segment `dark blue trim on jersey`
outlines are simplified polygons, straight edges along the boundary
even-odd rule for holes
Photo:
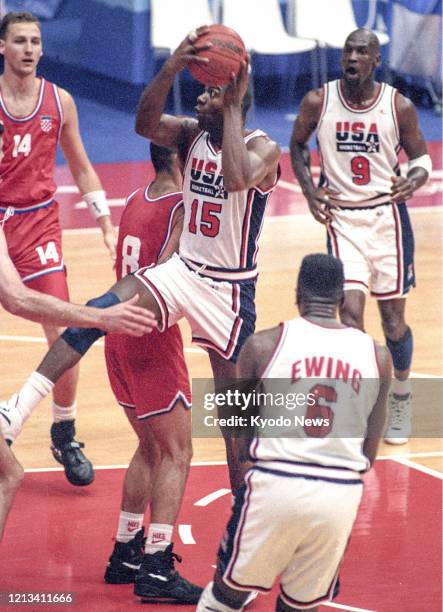
[[[204,270],[217,272],[228,273],[239,273],[246,272],[255,271],[257,267],[255,264],[249,267],[243,268],[225,268],[210,266],[194,260],[187,258],[186,259],[181,258],[184,264],[187,265],[186,261],[188,261],[195,265],[200,267],[205,266]],[[196,271],[188,265],[189,270]],[[244,282],[237,279],[233,282]],[[219,279],[224,281],[226,279]],[[212,280],[218,280],[217,278]],[[250,280],[249,278],[244,280]]]
[[[235,349],[230,359],[231,362],[236,363],[241,349],[249,336],[253,334],[255,330],[256,318],[255,296],[256,288],[256,279],[237,282],[240,292],[239,298],[240,300],[240,306],[239,315],[242,320],[242,325]]]
[[[344,470],[354,472],[355,474],[356,470],[351,468],[340,466],[322,465],[324,464],[315,463],[300,461],[295,461],[280,459],[268,459],[274,463],[279,463],[291,465],[297,465],[318,468],[323,469]],[[263,461],[267,460],[257,458],[255,457],[251,457],[252,461],[254,462]]]
[[[256,466],[253,466],[252,470],[254,470],[279,476],[294,478],[301,478],[311,480],[318,480],[340,484],[348,485],[363,484],[363,481],[360,479],[339,479],[307,474],[298,474]]]
[[[403,294],[408,293],[411,287],[415,287],[416,281],[414,263],[414,248],[415,248],[413,231],[406,203],[401,203],[396,205],[399,214],[401,226],[402,236],[403,260],[403,285],[402,290]]]
[[[246,263],[246,268],[253,268],[255,265],[255,255],[257,248],[257,240],[262,226],[265,209],[271,193],[262,194],[256,190],[252,189],[255,192],[250,206],[251,210],[249,217],[249,232],[247,238]],[[242,237],[245,224],[248,221],[245,214],[242,227]],[[250,207],[247,207],[246,214],[248,209]],[[247,202],[249,199],[249,192],[248,197]]]
[[[246,489],[246,484],[243,484],[238,490],[235,495],[232,513],[227,525],[225,535],[222,539],[217,555],[218,559],[218,568],[222,576],[226,571],[233,554],[234,540],[238,525],[240,521],[242,509],[245,501]]]

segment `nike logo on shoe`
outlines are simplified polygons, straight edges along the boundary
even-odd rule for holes
[[[122,561],[122,565],[130,569],[139,570],[140,566],[140,564],[137,565]]]
[[[168,578],[161,575],[149,573],[148,576],[155,579],[159,580],[163,582],[168,582]]]

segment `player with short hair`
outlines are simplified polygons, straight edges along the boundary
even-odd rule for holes
[[[115,545],[105,573],[105,581],[114,584],[135,583],[134,592],[145,601],[196,604],[203,589],[185,580],[174,569],[172,534],[182,500],[192,455],[191,418],[191,393],[180,330],[176,323],[162,333],[155,331],[147,338],[136,339],[123,336],[107,336],[105,343],[105,354],[109,379],[116,399],[123,408],[138,438],[138,446],[126,473]],[[169,258],[178,246],[183,224],[182,179],[175,150],[151,144],[150,151],[155,173],[155,179],[129,196],[120,222],[117,249],[117,278],[119,279],[143,266],[151,266]],[[148,506],[150,510],[150,523],[145,539],[143,525],[144,515]]]
[[[74,101],[68,92],[37,76],[37,67],[42,54],[42,40],[39,20],[33,14],[11,12],[6,14],[0,24],[0,52],[4,59],[4,70],[0,77],[0,120],[4,124],[3,153],[0,165],[0,217],[11,207],[14,213],[4,229],[10,256],[22,279],[29,287],[46,294],[68,301],[69,297],[61,245],[61,232],[55,195],[54,169],[57,144],[60,144],[76,184],[103,233],[104,241],[112,257],[115,258],[115,235],[102,185],[86,154],[79,131],[77,111]],[[66,475],[72,484],[86,485],[93,481],[93,467],[74,438],[76,409],[75,398],[78,372],[76,368],[66,373],[54,388],[53,409],[54,422],[51,428],[52,450],[55,459],[64,465]],[[62,329],[46,322],[43,327],[49,346],[55,341]]]
[[[343,300],[343,266],[339,260],[329,255],[313,254],[303,258],[298,277],[296,299],[300,317],[253,335],[246,342],[239,359],[239,374],[251,391],[258,386],[264,394],[291,394],[306,398],[295,410],[281,413],[290,421],[279,432],[257,433],[251,439],[239,438],[237,442],[251,458],[252,467],[246,475],[244,485],[237,494],[230,519],[218,552],[218,563],[213,582],[206,587],[197,608],[198,612],[228,612],[244,609],[244,603],[251,589],[267,594],[279,577],[280,589],[276,610],[282,612],[301,610],[317,611],[319,604],[331,600],[338,592],[338,569],[346,548],[363,492],[361,473],[367,471],[375,460],[386,417],[386,401],[391,375],[391,359],[388,351],[363,332],[337,321],[337,311]],[[264,406],[259,406],[259,414],[269,414]]]
[[[9,313],[42,323],[50,323],[62,326],[71,325],[100,328],[108,332],[119,332],[140,336],[151,331],[155,321],[151,313],[134,305],[138,296],[123,304],[119,303],[107,309],[76,305],[30,289],[24,285],[8,254],[6,242],[2,228],[0,223],[0,303]],[[1,435],[0,437],[0,541],[2,536],[7,516],[15,494],[23,478],[23,470]],[[0,432],[5,433],[11,425],[8,409],[1,409],[0,414]],[[0,124],[0,146],[1,144],[2,127]],[[44,393],[47,387],[43,387]]]
[[[411,388],[409,377],[413,351],[412,331],[405,321],[406,296],[415,283],[413,233],[405,202],[429,179],[432,167],[413,103],[389,85],[375,81],[374,74],[381,61],[379,42],[375,33],[365,29],[358,29],[347,36],[342,55],[343,78],[325,84],[323,88],[309,92],[304,98],[294,125],[290,145],[292,165],[314,218],[327,226],[328,251],[343,260],[345,272],[345,300],[339,316],[344,323],[363,329],[366,294],[370,294],[377,299],[386,341],[392,356],[395,376],[390,394],[389,422],[384,441],[394,444],[407,443],[411,430]],[[321,171],[320,185],[316,188],[311,175],[308,141],[316,129]],[[397,155],[402,147],[409,159],[407,176],[401,176]]]
[[[239,76],[226,87],[208,87],[197,99],[197,119],[172,116],[162,113],[169,90],[178,71],[191,61],[206,62],[205,58],[198,57],[195,52],[208,46],[198,42],[199,37],[208,31],[205,26],[188,35],[166,62],[159,73],[143,92],[137,113],[136,130],[159,145],[176,148],[183,168],[184,223],[178,251],[167,261],[155,267],[143,268],[119,281],[110,290],[121,299],[127,299],[135,293],[140,294],[140,304],[155,313],[162,331],[185,316],[191,325],[193,340],[208,350],[216,387],[222,388],[226,380],[235,379],[237,372],[236,362],[241,346],[254,330],[256,317],[254,300],[257,276],[256,261],[258,242],[266,206],[280,174],[278,145],[260,130],[246,131],[244,124],[247,107],[247,63],[243,62]],[[80,359],[98,336],[80,330],[67,329],[50,350],[36,372],[53,383]],[[239,462],[228,437],[225,441],[232,490],[241,486],[246,466]],[[25,411],[33,411],[32,399],[25,398],[23,403]]]

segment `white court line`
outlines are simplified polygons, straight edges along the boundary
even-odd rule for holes
[[[387,460],[393,458],[393,457],[398,458],[405,458],[403,459],[412,458],[420,458],[435,457],[439,457],[443,456],[443,451],[429,451],[425,452],[419,452],[403,453],[388,455],[377,457],[377,460]]]
[[[433,469],[414,462],[406,458],[402,457],[397,457],[394,455],[389,457],[396,462],[406,466],[407,467],[417,470],[441,480],[443,480],[443,473]]]
[[[352,612],[377,612],[373,610],[364,609],[356,607],[346,605],[333,602],[328,602],[324,603],[322,602],[321,606],[324,606],[338,609],[345,610]]]
[[[186,524],[179,524],[178,527],[178,532],[179,536],[184,544],[196,544],[196,542],[192,534],[192,525]]]
[[[221,497],[231,493],[230,489],[223,488],[218,490],[217,490],[210,494],[200,499],[194,503],[194,506],[204,507],[208,505]]]
[[[21,336],[16,336],[0,335],[0,341],[26,342],[30,343],[41,344],[47,344],[47,341],[45,337]],[[191,353],[206,354],[206,351],[200,348],[196,347],[185,347],[184,352]],[[99,340],[92,345],[94,346],[101,347],[105,346],[103,340]]]
[[[435,457],[442,456],[443,452],[435,451],[436,452],[429,451],[431,452],[415,452],[398,455],[393,455],[377,457],[377,461],[382,460],[397,459],[395,458],[405,459],[417,457],[417,458],[424,457]],[[191,467],[220,466],[228,465],[227,464],[226,460],[218,460],[214,461],[191,461]],[[24,471],[28,473],[52,472],[63,471],[63,467],[51,467],[49,468],[26,468]],[[124,469],[128,468],[128,464],[117,464],[115,465],[106,465],[100,466],[94,465],[94,470],[101,470]],[[410,467],[416,467],[414,465]]]

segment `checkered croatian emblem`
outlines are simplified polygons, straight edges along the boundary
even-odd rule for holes
[[[40,122],[41,128],[43,132],[48,133],[52,130],[53,126],[53,122],[52,117],[48,116],[41,116],[40,118]]]

